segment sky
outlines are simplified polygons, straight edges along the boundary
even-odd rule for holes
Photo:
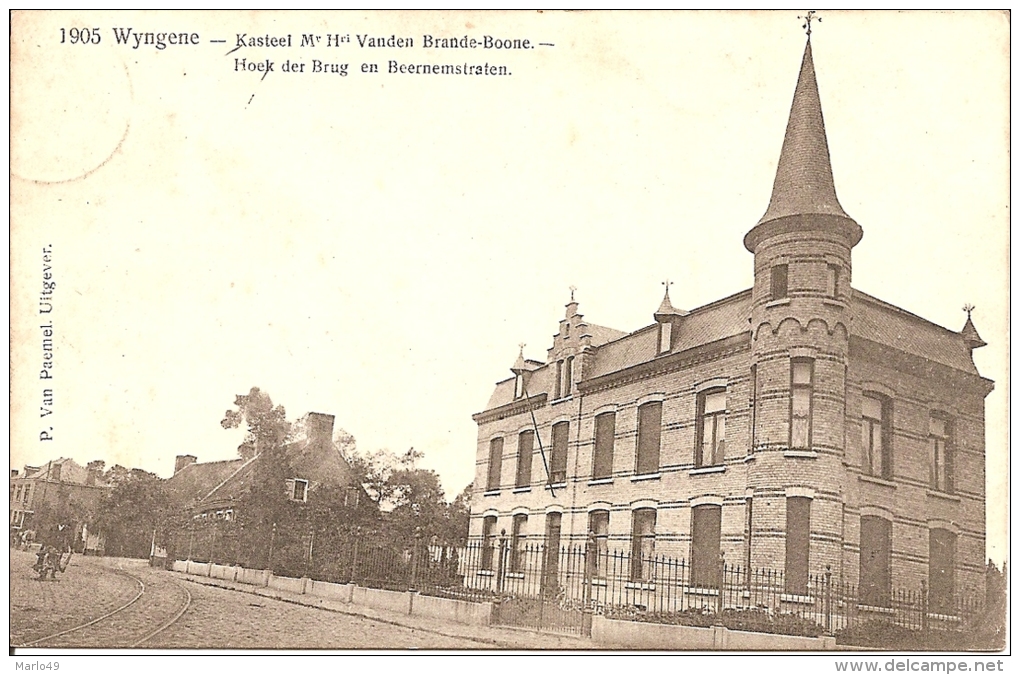
[[[477,429],[470,416],[484,408],[496,382],[508,377],[522,341],[526,357],[543,360],[574,285],[580,311],[591,322],[630,332],[650,324],[668,277],[674,305],[688,310],[750,287],[753,263],[741,240],[767,208],[805,38],[797,12],[155,13],[52,12],[15,14],[12,27],[11,244],[11,468],[62,457],[139,467],[168,478],[179,453],[207,461],[233,458],[243,433],[218,424],[236,395],[260,386],[295,419],[309,410],[332,414],[363,451],[419,449],[451,499],[473,478]],[[853,254],[854,287],[955,331],[963,327],[963,303],[975,304],[974,322],[988,346],[974,353],[978,370],[997,384],[987,401],[988,555],[999,561],[1006,556],[1009,289],[1009,21],[1004,13],[824,12],[811,37],[838,198],[865,233]],[[427,50],[419,47],[424,34],[448,37],[491,35],[553,44],[528,50]],[[391,59],[401,63],[487,63],[507,66],[511,76],[418,76],[387,73]],[[200,34],[199,45],[117,45],[113,27]],[[237,35],[293,35],[293,47],[233,49]],[[357,35],[414,37],[414,49],[361,49]],[[99,26],[100,44],[59,44],[61,26]],[[337,48],[297,48],[302,33],[351,35],[352,42]],[[53,322],[53,380],[42,381],[42,323]],[[46,263],[56,283],[51,314],[37,313]],[[349,64],[348,76],[312,72],[313,60]],[[272,73],[239,71],[238,59],[275,62]],[[44,387],[52,390],[52,414],[40,418]],[[283,72],[285,61],[306,63],[304,73]],[[362,63],[377,63],[380,73],[361,73]]]

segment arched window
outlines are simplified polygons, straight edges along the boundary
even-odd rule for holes
[[[724,461],[725,453],[726,393],[726,389],[712,389],[698,395],[698,408],[697,441],[695,451],[695,463],[697,467],[722,465]]]
[[[892,466],[891,427],[891,405],[888,398],[875,393],[865,393],[862,400],[862,469],[866,474],[891,480],[893,475]]]

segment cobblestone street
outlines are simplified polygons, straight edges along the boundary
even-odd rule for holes
[[[319,608],[298,604],[300,597],[276,599],[252,592],[253,588],[234,584],[218,584],[148,567],[142,561],[76,557],[56,582],[36,582],[31,567],[36,557],[28,553],[11,551],[11,645],[16,647],[39,641],[32,647],[128,647],[168,649],[430,649],[455,650],[504,649],[591,649],[590,640],[488,626],[471,626],[334,603],[320,603]],[[144,587],[142,595],[124,610],[106,619],[100,618],[133,600]],[[93,626],[77,630],[77,626],[99,619]]]

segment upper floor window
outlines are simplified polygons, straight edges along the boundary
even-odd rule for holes
[[[304,502],[307,501],[308,481],[303,479],[295,479],[288,480],[289,496],[291,500]]]
[[[814,368],[814,360],[802,358],[792,358],[791,363],[791,396],[790,419],[790,448],[810,449],[812,445],[813,372]]]
[[[864,394],[862,401],[862,434],[863,472],[873,476],[891,479],[892,475],[892,464],[890,436],[890,407],[888,399],[874,394]]]
[[[554,399],[558,399],[562,397],[563,365],[563,361],[556,361],[556,375]]]
[[[772,267],[771,272],[771,299],[776,300],[788,297],[788,264],[783,264]]]
[[[670,351],[671,347],[672,322],[668,321],[661,321],[658,325],[659,334],[658,347],[658,353],[662,354]]]
[[[827,283],[826,292],[828,297],[832,298],[836,298],[838,294],[839,268],[837,265],[829,264],[827,267]]]
[[[616,416],[615,412],[609,412],[596,416],[595,421],[595,442],[592,472],[592,479],[598,479],[611,478],[613,473],[613,461],[615,437],[615,422]]]
[[[650,508],[644,508],[632,511],[632,540],[631,563],[631,580],[636,581],[651,581],[653,577],[656,511]]]
[[[516,487],[525,487],[530,485],[531,481],[531,472],[534,442],[534,431],[527,430],[519,434],[518,439],[518,453],[517,458]]]
[[[523,373],[519,373],[515,375],[515,390],[514,397],[515,399],[524,397],[524,377]]]
[[[717,389],[700,394],[698,398],[698,420],[697,429],[698,437],[695,452],[695,465],[699,467],[719,465],[723,464],[725,453],[726,389]]]
[[[929,422],[929,483],[931,488],[948,493],[953,491],[953,463],[950,422],[941,416],[932,415]]]
[[[638,410],[638,432],[636,466],[635,470],[637,474],[649,474],[658,472],[659,468],[662,410],[662,402],[656,401],[642,404]]]
[[[552,448],[550,462],[550,474],[549,478],[551,483],[561,483],[566,481],[566,475],[569,433],[569,422],[565,421],[554,425],[552,429]]]
[[[344,507],[355,508],[359,505],[360,493],[356,486],[348,486],[344,492]]]
[[[498,490],[500,486],[501,476],[503,445],[503,438],[495,438],[490,441],[486,490]]]
[[[573,376],[574,357],[571,356],[566,358],[563,369],[563,389],[561,393],[563,397],[571,396],[573,384]]]

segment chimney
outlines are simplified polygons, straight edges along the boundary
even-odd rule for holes
[[[16,469],[11,469],[10,472],[10,477],[13,479],[18,477],[20,472]]]
[[[175,463],[174,476],[187,466],[196,462],[198,457],[191,455],[177,455]]]
[[[335,417],[329,414],[310,412],[307,415],[307,424],[306,433],[309,445],[315,444],[324,447],[329,447],[332,441],[332,435]]]

